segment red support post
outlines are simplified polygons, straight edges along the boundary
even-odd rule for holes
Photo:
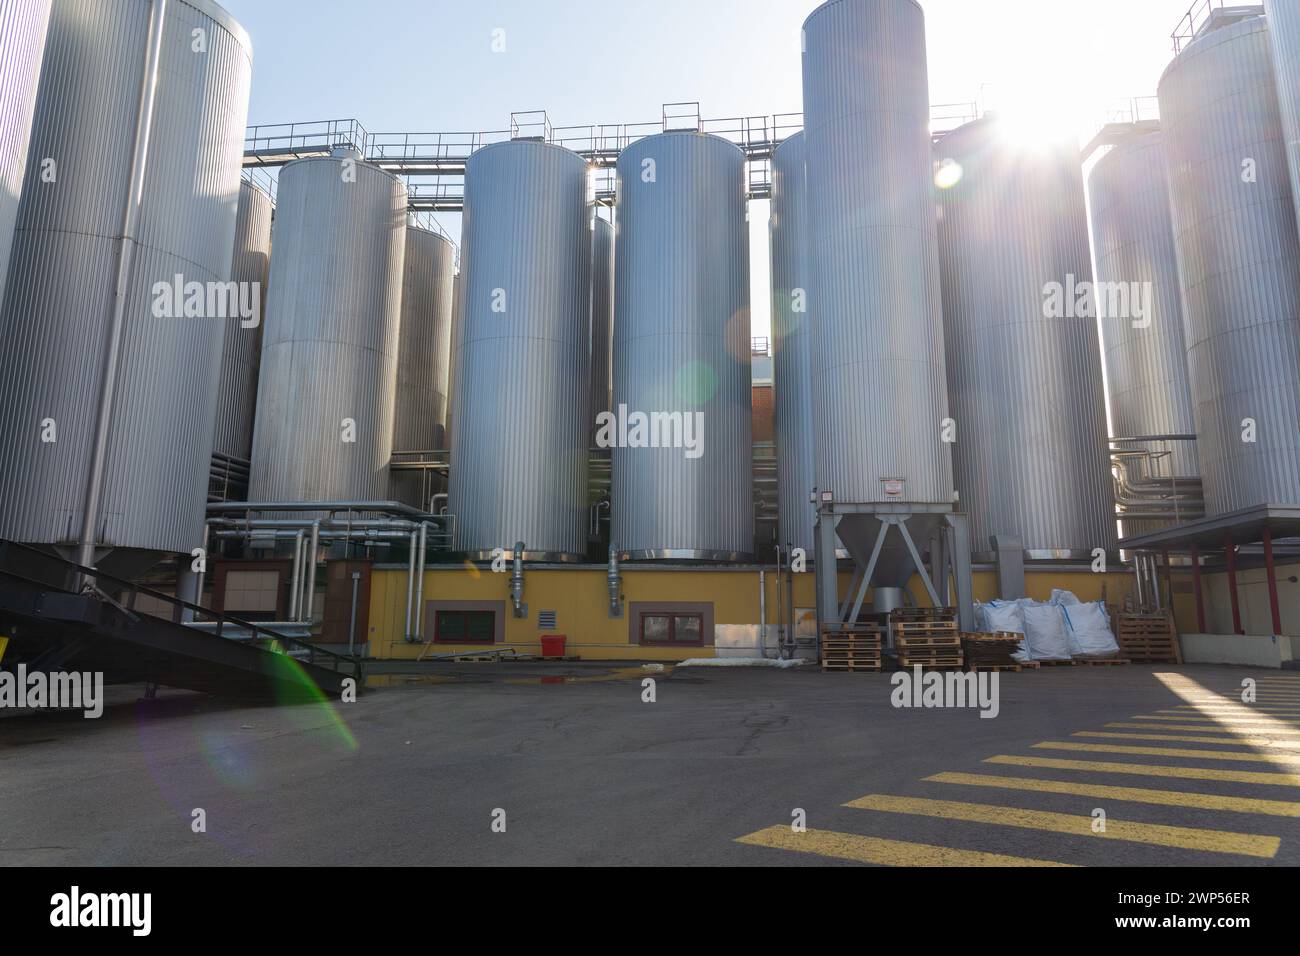
[[[1235,546],[1230,535],[1225,538],[1225,554],[1227,566],[1228,584],[1232,617],[1233,633],[1238,635],[1245,634],[1242,626],[1238,596],[1237,585],[1235,555]]]
[[[1201,571],[1201,566],[1198,549],[1194,544],[1191,551],[1193,574],[1193,586],[1196,604],[1198,633],[1206,634],[1206,623]]]
[[[1280,609],[1274,561],[1272,538],[1270,529],[1266,527],[1263,531],[1263,543],[1272,627],[1272,634],[1276,636],[1282,633]]]

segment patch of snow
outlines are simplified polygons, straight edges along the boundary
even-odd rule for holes
[[[681,661],[677,666],[682,667],[698,666],[727,667],[771,667],[786,669],[801,666],[806,662],[802,659],[782,660],[776,659],[754,658],[724,657],[726,658],[700,658]]]

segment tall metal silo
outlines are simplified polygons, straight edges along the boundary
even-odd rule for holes
[[[1074,142],[1021,146],[996,118],[989,117],[958,128],[940,141],[935,152],[943,163],[957,163],[962,175],[955,185],[939,191],[939,231],[950,398],[958,433],[954,453],[957,488],[970,517],[976,550],[983,551],[994,534],[1019,536],[1030,557],[1091,557],[1095,548],[1112,549],[1117,542],[1108,447],[1104,392],[1096,320],[1086,300],[1080,305],[1075,292],[1093,279],[1079,149]],[[1060,309],[1053,308],[1047,291],[1054,284],[1060,288]]]
[[[0,0],[0,302],[3,302],[6,276],[19,200],[26,171],[29,141],[52,0]]]
[[[1300,502],[1300,303],[1300,244],[1286,156],[1287,142],[1274,81],[1267,20],[1254,17],[1203,32],[1181,51],[1162,76],[1158,89],[1168,162],[1173,223],[1181,277],[1189,371],[1207,516],[1267,503]]]
[[[161,16],[163,5],[137,0],[59,0],[52,9],[29,154],[57,159],[57,185],[41,183],[39,166],[29,165],[18,216],[0,333],[7,371],[0,383],[0,537],[40,543],[80,542],[82,557],[99,547],[187,552],[201,542],[225,323],[209,295],[196,315],[173,315],[179,298],[166,292],[176,283],[225,283],[230,275],[251,67],[251,46],[244,29],[210,0],[177,0],[167,5],[154,48],[148,46],[152,17]],[[200,57],[192,49],[194,30],[204,30],[208,53]],[[114,297],[119,268],[126,272],[122,298]]]
[[[387,500],[389,489],[406,230],[407,192],[399,179],[342,149],[332,157],[304,159],[286,165],[279,177],[276,223],[261,360],[249,497],[255,501]]]
[[[592,263],[591,375],[592,379],[592,415],[610,409],[612,396],[612,333],[614,318],[615,230],[611,221],[596,216],[593,222]]]
[[[213,467],[222,467],[221,459],[234,459],[245,463],[250,459],[258,384],[258,377],[270,258],[273,203],[268,193],[247,181],[242,181],[240,190],[231,273],[231,280],[239,284],[250,305],[256,288],[257,321],[228,319],[225,329],[217,412],[214,452],[218,458]]]
[[[754,534],[748,244],[743,152],[720,137],[691,132],[670,132],[641,139],[621,152],[617,165],[618,219],[614,345],[614,403],[620,426],[613,453],[611,544],[632,559],[740,560],[752,554]]]
[[[820,320],[812,327],[812,369],[817,475],[838,501],[867,503],[891,500],[883,480],[903,479],[907,502],[947,503],[952,497],[951,455],[941,438],[941,421],[947,417],[938,258],[935,226],[924,14],[915,0],[833,0],[816,9],[804,23],[803,79],[811,268],[811,303]]]
[[[808,309],[809,269],[807,191],[803,132],[786,139],[775,151],[772,160],[771,238],[772,326],[775,393],[775,424],[778,464],[779,543],[813,551],[813,508],[808,498],[815,486],[810,331],[811,319]]]
[[[455,263],[455,248],[447,237],[409,224],[407,228],[396,390],[393,447],[394,452],[435,450],[446,448],[446,421]],[[426,509],[430,504],[424,497],[425,482],[421,474],[393,474],[393,492],[395,499]]]
[[[1300,5],[1292,0],[1264,0],[1272,49],[1274,73],[1290,172],[1291,189],[1298,217],[1300,214]]]
[[[467,163],[460,274],[461,324],[456,334],[449,507],[455,519],[457,549],[482,557],[499,547],[511,553],[523,541],[526,559],[580,559],[586,549],[587,412],[589,393],[591,228],[585,161],[572,151],[539,141],[519,139],[488,146],[474,153]]]
[[[1192,397],[1188,380],[1184,326],[1163,142],[1160,132],[1127,133],[1094,165],[1088,180],[1094,261],[1098,286],[1116,289],[1141,307],[1130,315],[1107,308],[1100,310],[1099,321],[1114,433],[1117,438],[1195,433]],[[1123,446],[1133,457],[1147,451],[1161,455],[1148,461],[1128,456],[1125,467],[1130,483],[1140,484],[1155,476],[1177,480],[1200,476],[1195,442],[1155,442]],[[1167,521],[1125,520],[1125,535],[1157,530]],[[1145,510],[1165,506],[1155,496]],[[1170,506],[1168,520],[1175,520],[1177,511]],[[1162,485],[1163,494],[1175,486]]]

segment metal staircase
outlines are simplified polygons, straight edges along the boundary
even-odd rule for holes
[[[0,540],[0,635],[10,638],[2,664],[7,670],[23,662],[29,672],[69,670],[103,672],[105,683],[145,683],[188,689],[220,696],[293,703],[340,697],[347,679],[354,679],[359,693],[362,681],[361,659],[330,652],[300,638],[196,605],[22,544]],[[198,629],[183,622],[197,613],[210,620],[207,629]],[[143,606],[170,608],[170,620],[142,610]]]

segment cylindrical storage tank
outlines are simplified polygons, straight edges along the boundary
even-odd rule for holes
[[[778,464],[779,544],[803,549],[813,555],[813,506],[808,499],[816,482],[813,469],[814,461],[810,329],[808,306],[809,274],[807,196],[803,133],[798,133],[783,142],[773,153],[771,212],[772,337],[775,393],[775,426]]]
[[[438,450],[446,447],[446,421],[455,263],[455,248],[450,240],[439,234],[409,224],[407,230],[398,360],[393,452]],[[425,509],[430,501],[423,500],[424,476],[418,473],[393,473],[392,482],[394,499]]]
[[[128,201],[152,4],[142,0],[59,0],[52,8],[29,155],[56,159],[56,184],[42,184],[39,164],[30,164],[19,211],[0,331],[0,350],[7,368],[0,385],[0,537],[42,543],[77,541],[81,532],[113,315],[119,248]],[[213,291],[230,276],[251,69],[251,46],[244,30],[211,0],[172,0],[160,34],[158,73],[124,310],[96,536],[107,547],[187,552],[201,543],[226,316]],[[189,312],[183,287],[193,282],[206,293]],[[208,53],[196,56],[193,48],[195,30],[203,30]]]
[[[1019,535],[1031,557],[1091,557],[1095,548],[1112,549],[1117,541],[1109,463],[1103,382],[1096,320],[1090,306],[1075,295],[1093,281],[1079,149],[1075,143],[1022,145],[993,117],[962,126],[940,140],[936,152],[942,164],[956,163],[962,174],[955,184],[939,191],[939,233],[950,402],[957,433],[954,454],[957,490],[969,515],[976,553],[989,551],[992,534]],[[1060,308],[1048,291],[1059,288]]]
[[[587,415],[589,394],[591,228],[585,160],[567,149],[537,141],[520,139],[492,145],[473,153],[467,164],[460,273],[461,325],[456,334],[449,508],[455,518],[456,548],[478,558],[500,548],[511,554],[520,541],[529,560],[580,560],[586,548]]]
[[[1283,126],[1284,141],[1287,147],[1291,189],[1297,213],[1300,217],[1300,5],[1294,0],[1264,0],[1272,48],[1275,80]]]
[[[613,223],[597,216],[593,222],[592,253],[591,364],[592,396],[592,415],[610,410],[612,394],[612,332],[614,319],[615,231]]]
[[[1099,287],[1120,289],[1136,307],[1128,311],[1101,309],[1099,320],[1115,438],[1195,433],[1192,398],[1188,382],[1184,328],[1162,134],[1157,132],[1127,136],[1095,163],[1088,180],[1094,260]],[[1199,470],[1194,441],[1147,444],[1148,449],[1168,449],[1169,457],[1152,464],[1158,475],[1197,477]]]
[[[217,412],[214,452],[219,456],[248,461],[251,453],[270,256],[273,202],[265,191],[247,181],[242,181],[240,191],[231,273],[231,279],[238,284],[243,302],[256,307],[256,325],[252,319],[233,318],[228,320],[225,329]]]
[[[1300,305],[1300,244],[1286,158],[1286,142],[1272,70],[1267,20],[1254,17],[1205,33],[1186,46],[1164,73],[1158,89],[1169,173],[1172,215],[1181,278],[1189,372],[1207,514],[1211,516],[1262,504],[1300,502]]]
[[[0,303],[2,303],[18,205],[27,166],[28,147],[52,0],[0,0]]]
[[[332,157],[305,159],[288,164],[280,173],[250,479],[251,501],[384,500],[388,498],[406,234],[407,191],[396,177],[343,151]]]
[[[622,151],[617,166],[616,316],[614,330],[614,400],[611,544],[632,559],[742,560],[752,555],[754,535],[748,245],[743,152],[725,139],[693,132],[671,132],[646,137]]]
[[[916,0],[833,0],[817,8],[804,23],[803,83],[810,255],[810,307],[818,318],[812,327],[812,376],[817,478],[837,501],[863,503],[898,500],[885,481],[902,479],[904,501],[927,503],[952,502],[951,451],[941,438],[947,407],[932,173],[929,101],[924,16]]]

